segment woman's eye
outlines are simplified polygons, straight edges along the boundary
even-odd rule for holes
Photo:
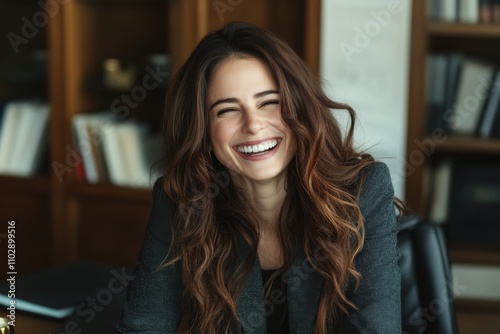
[[[279,100],[268,100],[261,104],[260,108],[266,110],[275,110],[279,105]]]
[[[233,112],[236,112],[237,110],[238,109],[230,108],[225,108],[227,109],[223,109],[217,112],[217,116],[220,117],[228,116],[229,115]]]

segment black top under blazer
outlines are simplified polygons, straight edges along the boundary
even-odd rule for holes
[[[352,281],[347,287],[346,296],[359,308],[343,320],[341,328],[328,329],[328,333],[357,333],[384,334],[401,333],[400,276],[398,264],[396,211],[393,202],[393,188],[387,166],[382,163],[377,163],[367,168],[367,174],[359,200],[359,205],[365,220],[365,237],[364,246],[355,261],[356,268],[363,277],[356,292]],[[143,246],[135,272],[135,279],[130,283],[121,319],[116,328],[119,333],[139,333],[146,334],[175,333],[182,317],[181,304],[182,291],[181,268],[181,261],[159,272],[155,272],[167,253],[171,240],[171,232],[173,217],[176,209],[165,193],[160,179],[155,183],[153,191],[153,205]],[[299,334],[312,333],[316,311],[323,283],[323,277],[311,268],[303,250],[299,250],[289,271],[284,273],[287,278],[287,301],[290,333]],[[261,271],[258,256],[237,304],[238,313],[244,333],[266,333],[266,319]],[[250,250],[247,245],[238,249],[239,259],[244,259]],[[234,333],[241,333],[241,328],[234,329]],[[297,268],[304,268],[299,272]]]

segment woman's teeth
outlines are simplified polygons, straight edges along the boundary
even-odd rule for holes
[[[241,146],[237,147],[237,150],[242,153],[260,153],[271,149],[277,146],[278,142],[276,139],[264,142],[257,145],[247,146]]]

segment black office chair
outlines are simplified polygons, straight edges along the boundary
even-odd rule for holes
[[[450,268],[444,235],[440,225],[424,221],[416,216],[407,216],[402,219],[398,236],[398,247],[400,251],[399,265],[401,273],[402,323],[403,333],[408,334],[418,333],[433,334],[453,334],[457,333]]]

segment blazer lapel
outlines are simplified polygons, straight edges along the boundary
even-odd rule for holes
[[[238,313],[244,333],[266,334],[267,330],[267,327],[264,302],[261,267],[257,256],[250,274],[244,286],[237,304],[237,309]],[[243,262],[249,252],[249,248],[244,239],[241,236],[238,243],[238,257],[239,263]],[[237,331],[236,333],[241,333],[241,331]]]
[[[317,309],[318,302],[324,279],[319,273],[315,271],[307,260],[304,251],[300,250],[297,254],[290,269],[284,273],[287,285],[287,306],[289,314],[289,319],[290,333],[295,334],[302,334],[311,333]],[[237,303],[237,308],[244,334],[250,333],[263,334],[267,333],[267,327],[263,291],[262,276],[261,267],[257,256],[251,271]],[[238,253],[238,257],[239,261],[243,261],[249,252],[248,245],[244,242],[239,242]],[[238,334],[242,331],[236,331]]]
[[[322,290],[324,279],[318,272],[314,270],[307,259],[303,250],[300,250],[297,255],[292,266],[285,274],[287,285],[287,298],[289,317],[290,333],[297,334],[307,334],[312,332],[314,322],[321,290]]]

